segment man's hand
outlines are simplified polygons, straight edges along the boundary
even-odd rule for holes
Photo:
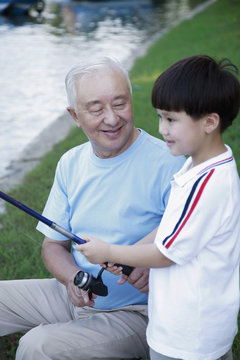
[[[123,274],[121,278],[118,282],[119,284],[123,284],[127,281],[133,286],[140,291],[146,294],[148,294],[149,289],[148,285],[149,279],[149,270],[150,269],[146,268],[137,267],[136,269],[135,267],[129,276],[127,276]]]
[[[118,280],[118,284],[123,284],[126,282],[128,282],[137,289],[142,292],[146,294],[148,294],[149,269],[148,268],[144,268],[138,267],[139,268],[134,268],[129,276],[122,274],[122,268],[121,266],[117,266],[113,263],[108,263],[106,267],[106,264],[102,264],[100,265],[113,274],[117,276],[122,275],[121,279]]]
[[[70,280],[67,284],[66,286],[68,294],[68,296],[73,305],[78,307],[89,306],[94,306],[95,303],[93,299],[96,299],[97,296],[94,294],[92,294],[92,300],[89,299],[89,296],[88,291],[83,290],[78,287],[79,286],[74,285],[74,284],[73,280]]]
[[[77,265],[71,253],[71,240],[61,241],[57,241],[46,237],[43,242],[42,251],[43,260],[47,268],[54,276],[58,281],[65,285],[70,300],[74,305],[79,307],[88,306],[93,306],[96,295],[92,294],[93,300],[89,300],[89,297],[87,292],[78,288],[78,287],[74,285],[74,278],[78,271],[81,270]]]

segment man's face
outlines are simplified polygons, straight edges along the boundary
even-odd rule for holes
[[[134,127],[132,107],[131,96],[127,81],[121,73],[111,71],[106,72],[101,72],[92,74],[88,74],[81,78],[76,87],[76,113],[71,108],[69,111],[78,125],[82,129],[89,139],[96,155],[101,158],[107,158],[117,156],[128,148],[135,140],[137,131]]]

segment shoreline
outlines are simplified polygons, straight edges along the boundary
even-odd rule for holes
[[[8,169],[8,174],[0,179],[0,190],[6,193],[11,190],[18,185],[20,185],[27,173],[34,169],[40,162],[43,156],[50,151],[51,151],[54,145],[67,137],[71,130],[76,126],[73,120],[70,116],[66,110],[62,115],[58,117],[55,121],[46,128],[40,132],[40,134],[32,140],[20,154],[18,158],[10,162]],[[0,198],[0,215],[4,213],[6,208],[6,202]],[[1,223],[0,228],[1,230]]]
[[[52,150],[53,146],[57,143],[66,138],[70,131],[75,125],[67,111],[57,118],[53,123],[48,126],[43,130],[28,144],[24,150],[20,153],[18,158],[10,162],[8,169],[9,170],[8,174],[0,179],[0,187],[3,191],[7,191],[17,185],[23,180],[24,176],[38,164],[46,153]]]

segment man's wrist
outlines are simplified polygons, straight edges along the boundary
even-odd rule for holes
[[[78,272],[82,270],[81,269],[80,267],[76,267],[67,273],[62,282],[66,287],[69,283],[74,283],[74,279]]]

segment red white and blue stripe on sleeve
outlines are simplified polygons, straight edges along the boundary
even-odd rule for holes
[[[216,166],[222,165],[233,160],[232,156],[228,158],[210,165],[199,172],[200,177],[196,181],[193,185],[189,195],[185,203],[182,213],[173,230],[172,233],[165,238],[162,243],[165,247],[167,249],[170,247],[179,235],[191,216],[198,204],[202,194],[207,184],[214,172]]]

